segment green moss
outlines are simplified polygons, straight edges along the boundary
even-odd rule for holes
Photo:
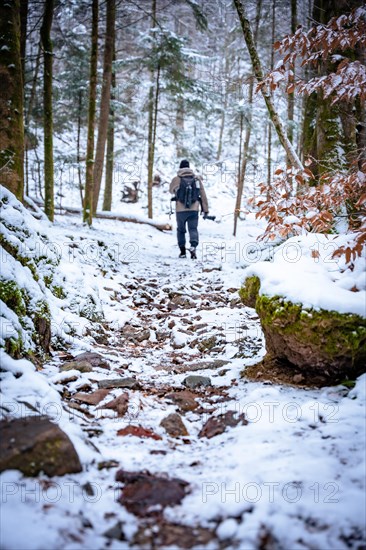
[[[307,353],[309,358],[308,367],[314,367],[314,360],[325,369],[329,366],[333,371],[348,372],[353,369],[355,373],[364,371],[366,362],[366,319],[354,314],[342,314],[335,311],[317,310],[310,308],[305,308],[300,304],[295,304],[279,296],[271,297],[259,294],[260,280],[256,277],[248,277],[239,293],[241,298],[246,305],[254,306],[260,318],[263,330],[266,337],[268,351],[276,357],[295,361],[299,351],[303,362]]]
[[[5,281],[1,280],[0,283],[0,298],[11,310],[15,312],[18,317],[24,316],[26,312],[26,305],[24,301],[23,294],[21,290],[18,286],[15,281],[11,281],[9,280]]]
[[[254,308],[257,297],[259,293],[260,285],[260,279],[256,276],[251,276],[246,279],[243,287],[239,291],[239,295],[244,304],[250,307]]]
[[[36,304],[35,308],[34,313],[37,317],[45,319],[49,321],[50,321],[50,312],[48,304],[45,300],[39,300]]]
[[[217,342],[217,338],[214,336],[211,337],[206,339],[205,339],[200,342],[197,347],[200,352],[204,352],[209,351],[213,348],[214,348]]]
[[[366,361],[366,320],[357,315],[349,314],[343,314],[333,311],[303,309],[302,304],[294,304],[278,296],[272,297],[257,295],[256,310],[260,317],[263,328],[275,328],[276,332],[283,335],[296,335],[297,341],[306,345],[318,348],[320,353],[332,359],[338,356],[349,356],[352,366],[362,360]]]
[[[51,287],[51,291],[53,294],[55,296],[60,299],[64,299],[66,298],[66,294],[63,288],[63,287],[55,285]]]
[[[39,279],[36,268],[36,265],[33,259],[28,257],[21,254],[16,246],[5,239],[4,235],[0,234],[0,244],[13,258],[21,263],[25,267],[29,268],[35,281],[38,281]]]
[[[45,275],[43,278],[45,284],[49,289],[53,281],[53,275]]]
[[[5,351],[12,357],[16,359],[20,357],[22,355],[23,347],[23,342],[20,335],[18,335],[20,336],[16,339],[12,337],[6,340],[5,341]]]

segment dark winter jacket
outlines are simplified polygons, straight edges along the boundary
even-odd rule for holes
[[[199,183],[202,202],[202,209],[204,213],[208,213],[209,211],[208,203],[206,193],[203,184],[201,176],[196,176],[191,168],[183,168],[178,170],[177,176],[172,179],[170,186],[170,191],[173,195],[179,187],[180,183],[180,177],[189,176],[195,176]],[[176,201],[176,212],[189,211],[187,210],[195,211],[199,211],[199,201],[194,202],[190,208],[186,208],[185,205],[178,201]]]

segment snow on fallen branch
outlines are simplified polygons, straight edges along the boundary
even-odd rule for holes
[[[93,215],[95,218],[104,219],[115,220],[123,222],[128,222],[140,224],[144,224],[149,225],[161,231],[168,231],[172,230],[171,224],[167,223],[160,223],[143,217],[124,214],[122,215],[111,212],[100,212],[100,211]],[[82,215],[82,209],[68,206],[62,206],[58,214],[78,214]],[[43,204],[37,199],[33,198],[32,201],[37,204]]]

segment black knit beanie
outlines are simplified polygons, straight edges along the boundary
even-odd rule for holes
[[[189,168],[190,166],[189,161],[185,159],[181,161],[179,169],[180,167],[180,169],[185,168]]]

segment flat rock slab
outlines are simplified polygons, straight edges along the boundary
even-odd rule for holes
[[[230,361],[223,360],[219,360],[206,361],[190,363],[174,367],[174,371],[178,373],[181,372],[187,372],[191,371],[192,372],[200,370],[204,370],[209,369],[216,370],[230,363]]]
[[[125,483],[119,501],[130,512],[138,516],[145,516],[151,514],[155,515],[160,513],[165,507],[177,505],[181,502],[188,492],[188,483],[183,480],[176,478],[170,479],[153,475],[148,472],[128,472],[120,469],[116,474],[116,481]]]
[[[121,541],[125,541],[127,540],[125,537],[123,530],[123,523],[119,520],[115,525],[103,533],[103,536],[109,539],[112,539]]]
[[[245,415],[241,414],[236,417],[235,416],[237,413],[234,411],[229,411],[225,413],[217,416],[212,417],[206,422],[201,430],[198,435],[199,438],[211,438],[217,435],[224,433],[227,427],[234,427],[238,425],[238,424],[247,425],[248,421],[245,419]]]
[[[120,388],[135,389],[139,389],[140,385],[138,381],[134,378],[130,377],[126,377],[124,378],[110,379],[106,379],[98,381],[98,387],[105,389]]]
[[[129,397],[127,393],[122,393],[121,395],[114,399],[98,407],[98,409],[108,409],[113,410],[118,413],[117,414],[119,418],[125,415],[128,409],[129,399]],[[98,390],[101,391],[103,390]]]
[[[33,416],[23,419],[16,419],[9,421],[4,420],[0,422],[0,428],[2,435],[0,443],[0,471],[11,469],[16,469],[28,476],[36,476],[41,472],[49,476],[62,475],[81,472],[82,468],[79,458],[70,439],[59,427],[44,416]]]
[[[216,539],[214,529],[209,529],[204,527],[165,522],[156,524],[155,522],[150,525],[142,524],[139,528],[133,539],[133,544],[140,548],[181,548],[185,549],[196,548],[204,548],[211,540]]]
[[[178,294],[175,294],[171,299],[170,303],[168,304],[168,308],[174,309],[174,305],[176,307],[180,307],[184,309],[190,309],[195,307],[196,306],[196,302],[189,296],[182,295]]]
[[[75,361],[88,361],[94,368],[98,367],[100,368],[109,369],[110,368],[109,364],[103,357],[103,356],[98,353],[94,352],[85,352],[81,354],[80,354],[75,357]]]
[[[188,390],[183,390],[181,391],[174,392],[165,395],[165,398],[171,401],[176,405],[177,405],[181,412],[186,412],[191,411],[197,408],[198,404],[196,401],[196,395]]]
[[[171,413],[161,421],[160,425],[164,428],[169,435],[175,438],[189,435],[187,429],[182,420],[181,416],[177,413]]]
[[[71,370],[77,370],[80,372],[84,373],[88,372],[92,372],[93,370],[92,364],[88,361],[84,360],[74,360],[76,361],[71,361],[63,364],[60,369],[63,372]]]
[[[120,436],[125,436],[130,435],[141,438],[150,438],[156,440],[162,440],[161,436],[152,431],[152,430],[141,427],[143,426],[138,426],[128,425],[127,427],[122,429],[118,430],[117,435]]]
[[[196,375],[190,375],[183,380],[183,385],[189,388],[193,389],[197,387],[204,386],[212,386],[211,379],[208,377]]]
[[[79,392],[73,395],[73,398],[83,403],[93,405],[98,405],[110,392],[110,390],[106,389],[99,389],[91,393],[85,393]]]

